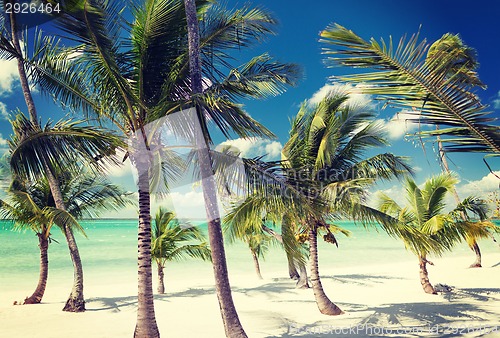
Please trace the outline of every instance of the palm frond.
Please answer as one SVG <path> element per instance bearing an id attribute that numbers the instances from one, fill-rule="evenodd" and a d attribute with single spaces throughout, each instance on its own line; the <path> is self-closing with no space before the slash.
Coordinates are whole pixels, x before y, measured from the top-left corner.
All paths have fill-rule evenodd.
<path id="1" fill-rule="evenodd" d="M 90 167 L 96 170 L 101 170 L 107 164 L 116 164 L 118 160 L 114 156 L 116 148 L 121 147 L 123 144 L 120 138 L 109 132 L 99 128 L 81 125 L 79 121 L 59 121 L 53 125 L 49 120 L 44 127 L 29 121 L 23 114 L 18 114 L 12 122 L 14 136 L 8 141 L 10 149 L 10 164 L 13 172 L 22 176 L 36 178 L 41 177 L 45 171 L 47 166 L 54 173 L 74 168 L 81 161 L 90 164 Z"/>
<path id="2" fill-rule="evenodd" d="M 98 217 L 102 211 L 107 211 L 118 210 L 132 203 L 132 201 L 120 187 L 107 181 L 105 178 L 83 172 L 80 176 L 74 178 L 68 182 L 62 182 L 67 187 L 63 187 L 66 196 L 65 205 L 68 213 L 77 218 L 88 217 Z"/>
<path id="3" fill-rule="evenodd" d="M 364 40 L 353 32 L 335 23 L 321 33 L 321 42 L 331 46 L 323 48 L 327 64 L 369 69 L 374 71 L 361 72 L 336 78 L 353 83 L 364 83 L 360 89 L 365 93 L 375 95 L 381 99 L 389 101 L 391 105 L 408 110 L 414 116 L 413 120 L 422 124 L 443 126 L 439 131 L 431 130 L 420 130 L 417 135 L 424 137 L 439 135 L 448 136 L 444 141 L 450 144 L 445 146 L 445 151 L 476 151 L 496 154 L 500 154 L 500 126 L 486 123 L 493 121 L 486 108 L 472 92 L 474 84 L 468 77 L 458 76 L 448 76 L 449 68 L 442 65 L 452 66 L 457 56 L 444 50 L 436 49 L 427 57 L 429 46 L 425 40 L 419 41 L 419 35 L 415 34 L 407 40 L 403 37 L 398 44 L 394 44 L 391 37 L 388 42 L 383 40 L 379 42 L 372 38 L 369 42 Z M 412 108 L 418 108 L 414 113 Z"/>
<path id="4" fill-rule="evenodd" d="M 83 236 L 87 238 L 84 228 L 80 224 L 75 217 L 72 216 L 69 212 L 59 209 L 51 207 L 45 207 L 43 211 L 47 218 L 52 219 L 54 223 L 58 225 L 62 230 L 69 227 L 72 231 L 75 230 L 82 234 Z"/>

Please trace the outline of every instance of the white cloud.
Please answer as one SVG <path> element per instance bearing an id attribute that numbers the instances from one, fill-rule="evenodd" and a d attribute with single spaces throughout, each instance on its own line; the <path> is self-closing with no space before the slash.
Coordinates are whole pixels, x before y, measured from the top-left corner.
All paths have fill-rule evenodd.
<path id="1" fill-rule="evenodd" d="M 202 192 L 187 189 L 185 187 L 176 191 L 172 191 L 166 196 L 160 199 L 158 199 L 153 196 L 152 195 L 150 212 L 153 217 L 160 206 L 175 212 L 177 218 L 190 220 L 197 219 L 206 219 L 205 206 Z M 131 197 L 134 202 L 130 205 L 117 211 L 109 211 L 102 215 L 103 218 L 138 218 L 138 193 L 134 192 Z"/>
<path id="2" fill-rule="evenodd" d="M 495 109 L 500 109 L 500 90 L 497 94 L 497 98 L 493 100 L 493 105 Z"/>
<path id="3" fill-rule="evenodd" d="M 370 95 L 364 94 L 361 93 L 360 88 L 363 86 L 361 85 L 354 86 L 349 84 L 336 83 L 332 84 L 327 84 L 320 88 L 307 102 L 310 104 L 317 104 L 332 92 L 337 93 L 349 93 L 349 98 L 347 103 L 353 106 L 360 107 L 365 107 L 365 109 L 373 109 L 374 107 Z"/>
<path id="4" fill-rule="evenodd" d="M 481 197 L 485 198 L 488 193 L 495 191 L 499 191 L 500 187 L 500 180 L 491 173 L 483 177 L 479 180 L 474 181 L 470 181 L 464 184 L 458 184 L 457 189 L 459 195 L 462 199 L 467 196 L 472 195 Z M 500 176 L 500 171 L 495 171 L 496 176 Z"/>
<path id="5" fill-rule="evenodd" d="M 255 157 L 260 156 L 267 155 L 266 158 L 270 160 L 275 159 L 279 159 L 281 154 L 282 146 L 281 142 L 268 140 L 253 137 L 251 138 L 240 138 L 232 140 L 228 140 L 221 143 L 219 146 L 229 145 L 237 148 L 240 153 L 242 157 Z"/>
<path id="6" fill-rule="evenodd" d="M 8 148 L 7 144 L 7 140 L 2 137 L 2 134 L 0 134 L 0 157 L 2 157 L 6 152 Z"/>
<path id="7" fill-rule="evenodd" d="M 110 177 L 119 178 L 121 178 L 127 176 L 132 176 L 133 172 L 129 157 L 124 162 L 119 165 L 109 167 L 107 173 Z M 120 159 L 124 158 L 125 154 L 125 150 L 118 150 L 117 153 L 117 157 Z"/>
<path id="8" fill-rule="evenodd" d="M 8 116 L 8 110 L 6 104 L 2 102 L 0 102 L 0 119 L 6 119 Z"/>
<path id="9" fill-rule="evenodd" d="M 11 94 L 16 82 L 15 82 L 19 77 L 17 66 L 17 62 L 14 58 L 13 60 L 0 60 L 0 95 L 2 96 L 6 95 Z"/>
<path id="10" fill-rule="evenodd" d="M 410 118 L 415 118 L 414 114 L 407 111 L 402 111 L 397 113 L 389 120 L 384 121 L 387 134 L 390 139 L 395 140 L 403 138 L 405 134 L 411 132 L 417 128 L 418 124 L 409 121 Z"/>

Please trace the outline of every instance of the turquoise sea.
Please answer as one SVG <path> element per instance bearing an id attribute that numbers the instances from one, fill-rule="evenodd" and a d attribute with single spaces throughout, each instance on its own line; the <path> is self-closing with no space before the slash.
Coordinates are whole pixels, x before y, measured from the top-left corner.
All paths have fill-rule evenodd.
<path id="1" fill-rule="evenodd" d="M 136 280 L 137 228 L 137 220 L 115 220 L 83 220 L 82 225 L 88 237 L 86 238 L 80 234 L 76 234 L 86 277 L 93 279 L 104 279 L 113 276 L 118 279 Z M 410 261 L 415 259 L 410 252 L 406 251 L 402 242 L 392 238 L 383 232 L 373 229 L 367 230 L 348 221 L 342 221 L 337 224 L 351 231 L 352 235 L 348 237 L 338 234 L 339 248 L 320 240 L 319 247 L 321 273 L 335 274 L 335 267 L 351 267 L 394 262 Z M 14 231 L 10 222 L 0 220 L 0 291 L 14 287 L 35 287 L 38 278 L 39 258 L 37 238 L 32 231 Z M 52 242 L 49 248 L 49 284 L 58 284 L 72 276 L 72 267 L 67 248 L 62 232 L 55 226 L 52 230 L 53 238 L 60 243 Z M 248 249 L 242 242 L 226 243 L 226 252 L 230 275 L 253 272 L 253 263 Z M 186 261 L 170 263 L 167 267 L 167 277 L 173 274 L 195 279 L 198 274 L 212 273 L 210 263 L 191 259 Z M 266 278 L 266 273 L 287 275 L 286 259 L 281 247 L 272 247 L 261 264 L 262 273 Z M 491 240 L 481 240 L 480 245 L 484 256 L 491 252 L 499 252 L 499 246 Z M 470 255 L 471 263 L 475 257 L 466 244 L 459 244 L 450 255 Z M 206 223 L 193 221 L 192 224 L 206 230 Z"/>

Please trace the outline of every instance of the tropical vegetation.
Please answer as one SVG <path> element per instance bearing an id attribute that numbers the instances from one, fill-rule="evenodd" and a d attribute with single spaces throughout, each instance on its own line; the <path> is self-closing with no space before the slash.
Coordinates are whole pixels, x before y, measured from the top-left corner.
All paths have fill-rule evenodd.
<path id="1" fill-rule="evenodd" d="M 485 201 L 471 196 L 466 198 L 450 212 L 446 212 L 446 197 L 458 180 L 450 174 L 445 173 L 429 178 L 420 188 L 412 178 L 407 178 L 404 185 L 406 192 L 407 206 L 400 206 L 395 200 L 380 192 L 379 203 L 379 210 L 391 215 L 403 225 L 412 227 L 414 231 L 410 232 L 401 232 L 397 235 L 404 243 L 406 248 L 411 251 L 419 258 L 420 280 L 424 292 L 431 294 L 437 293 L 429 280 L 427 264 L 434 264 L 427 259 L 430 254 L 441 255 L 446 251 L 451 250 L 455 244 L 466 238 L 477 238 L 489 236 L 488 228 L 495 227 L 491 222 L 485 220 L 487 209 Z M 462 214 L 466 211 L 474 214 L 481 219 L 475 222 L 468 218 L 463 219 Z"/>
<path id="2" fill-rule="evenodd" d="M 48 180 L 56 207 L 60 210 L 66 210 L 64 203 L 59 180 L 55 173 L 73 169 L 79 162 L 89 164 L 95 169 L 99 169 L 104 163 L 114 162 L 110 156 L 121 142 L 116 136 L 100 128 L 90 127 L 82 127 L 80 121 L 61 120 L 54 125 L 50 120 L 42 127 L 33 98 L 30 85 L 35 82 L 33 78 L 30 84 L 27 68 L 29 51 L 26 45 L 23 51 L 20 44 L 22 27 L 18 25 L 15 11 L 11 11 L 9 15 L 0 17 L 1 32 L 0 45 L 0 57 L 7 59 L 16 59 L 18 72 L 25 102 L 28 110 L 29 120 L 20 111 L 16 114 L 11 122 L 14 134 L 9 142 L 10 154 L 10 166 L 15 175 L 27 180 L 37 180 L 44 177 Z M 77 244 L 70 226 L 63 227 L 74 269 L 73 288 L 63 309 L 65 311 L 78 312 L 85 311 L 85 302 L 83 294 L 83 269 Z M 35 45 L 32 57 L 36 59 L 36 51 L 40 46 L 42 39 L 40 34 L 35 37 Z M 46 37 L 45 42 L 52 41 L 50 37 Z M 28 40 L 26 35 L 23 40 Z"/>
<path id="3" fill-rule="evenodd" d="M 211 253 L 203 233 L 198 227 L 187 224 L 180 224 L 175 217 L 175 213 L 160 207 L 158 210 L 152 223 L 152 242 L 151 255 L 157 266 L 158 280 L 158 294 L 165 294 L 164 277 L 164 270 L 166 263 L 171 261 L 185 259 L 186 257 L 197 258 L 204 260 L 211 260 Z"/>
<path id="4" fill-rule="evenodd" d="M 231 130 L 240 136 L 272 136 L 270 132 L 244 112 L 235 100 L 241 98 L 260 98 L 278 94 L 288 85 L 294 84 L 299 74 L 297 65 L 277 63 L 268 54 L 262 54 L 241 65 L 234 65 L 231 52 L 254 44 L 272 32 L 277 20 L 264 10 L 248 7 L 232 11 L 210 1 L 200 1 L 195 4 L 199 22 L 203 19 L 200 31 L 203 79 L 206 89 L 190 98 L 189 59 L 185 8 L 181 0 L 146 1 L 129 7 L 133 25 L 128 25 L 119 2 L 88 1 L 69 1 L 61 6 L 62 13 L 56 22 L 64 33 L 70 34 L 73 45 L 65 48 L 60 40 L 47 37 L 40 39 L 31 59 L 26 59 L 17 49 L 5 48 L 4 54 L 22 59 L 30 74 L 43 91 L 51 93 L 64 105 L 73 109 L 114 123 L 131 144 L 127 155 L 138 170 L 139 214 L 139 265 L 138 270 L 139 298 L 138 317 L 135 336 L 159 337 L 154 313 L 151 269 L 150 180 L 153 171 L 158 174 L 157 164 L 166 168 L 165 161 L 154 161 L 163 150 L 155 144 L 161 138 L 148 125 L 152 122 L 196 103 L 199 117 L 175 132 L 186 132 L 194 122 L 200 123 L 205 143 L 211 142 L 207 127 L 208 119 L 228 137 Z M 225 323 L 233 322 L 237 316 L 232 302 L 227 277 L 216 276 L 219 299 L 224 309 L 222 313 Z M 214 231 L 209 230 L 210 244 L 216 258 L 213 264 L 224 265 L 220 225 L 214 223 Z M 234 330 L 242 332 L 241 327 Z M 216 217 L 211 222 L 218 222 Z"/>
<path id="5" fill-rule="evenodd" d="M 243 234 L 249 228 L 260 228 L 262 215 L 279 222 L 283 216 L 295 223 L 308 240 L 311 275 L 311 283 L 319 310 L 322 314 L 337 315 L 344 313 L 325 295 L 319 275 L 317 241 L 318 229 L 326 230 L 325 240 L 336 243 L 334 232 L 340 230 L 330 223 L 338 217 L 347 217 L 363 222 L 376 220 L 382 222 L 389 232 L 399 230 L 392 227 L 393 222 L 380 212 L 367 206 L 365 202 L 367 189 L 378 179 L 389 179 L 412 171 L 403 158 L 388 153 L 362 158 L 368 149 L 384 145 L 382 126 L 371 120 L 374 113 L 369 108 L 366 102 L 357 102 L 344 91 L 334 89 L 318 103 L 304 103 L 293 121 L 289 139 L 283 149 L 283 161 L 278 163 L 284 173 L 285 183 L 273 190 L 270 199 L 258 194 L 250 195 L 239 204 L 235 204 L 225 220 Z M 281 223 L 282 227 L 287 225 L 286 221 Z"/>
<path id="6" fill-rule="evenodd" d="M 473 91 L 476 86 L 481 84 L 474 75 L 474 71 L 470 69 L 470 64 L 457 62 L 457 54 L 449 52 L 449 48 L 431 48 L 425 39 L 419 42 L 419 34 L 414 34 L 408 39 L 401 39 L 399 43 L 393 43 L 392 38 L 378 41 L 372 37 L 368 42 L 352 31 L 338 24 L 333 24 L 320 33 L 321 41 L 324 45 L 325 63 L 330 66 L 339 65 L 367 70 L 335 78 L 339 80 L 362 85 L 356 88 L 361 92 L 375 95 L 378 99 L 387 100 L 393 107 L 405 109 L 413 116 L 410 120 L 423 124 L 443 127 L 439 129 L 418 130 L 418 137 L 441 136 L 447 152 L 480 152 L 496 156 L 500 155 L 500 127 L 491 123 L 495 120 Z M 449 76 L 450 71 L 461 69 L 455 76 Z M 454 45 L 453 50 L 458 50 Z"/>
<path id="7" fill-rule="evenodd" d="M 326 63 L 331 66 L 338 65 L 369 69 L 364 72 L 337 77 L 337 79 L 360 85 L 356 89 L 361 92 L 374 95 L 378 99 L 385 101 L 395 108 L 404 109 L 405 113 L 410 115 L 409 122 L 435 127 L 427 129 L 420 128 L 415 137 L 424 138 L 437 137 L 440 159 L 445 172 L 450 172 L 446 157 L 448 152 L 479 152 L 487 154 L 484 159 L 485 164 L 492 170 L 486 161 L 487 157 L 500 155 L 500 126 L 491 123 L 496 120 L 474 92 L 478 88 L 485 88 L 477 73 L 478 64 L 476 51 L 465 44 L 458 35 L 447 33 L 430 45 L 425 39 L 419 42 L 419 34 L 413 34 L 409 40 L 402 39 L 396 46 L 390 37 L 388 41 L 371 39 L 366 41 L 344 27 L 334 23 L 321 33 L 322 41 L 326 46 L 323 53 L 327 56 Z M 469 245 L 476 255 L 476 260 L 470 267 L 481 267 L 481 253 L 476 240 L 469 238 Z M 455 190 L 454 195 L 457 204 L 461 200 Z"/>
<path id="8" fill-rule="evenodd" d="M 84 217 L 97 217 L 102 210 L 115 210 L 124 206 L 129 202 L 123 191 L 117 186 L 110 183 L 105 179 L 82 169 L 77 175 L 67 172 L 58 176 L 66 210 L 61 210 L 56 207 L 47 179 L 42 179 L 34 182 L 25 180 L 15 177 L 7 191 L 7 199 L 0 200 L 0 215 L 14 222 L 14 228 L 20 230 L 30 229 L 35 232 L 39 240 L 40 256 L 40 271 L 38 284 L 32 295 L 24 300 L 24 304 L 35 304 L 41 302 L 45 291 L 48 277 L 48 253 L 49 245 L 52 241 L 51 230 L 56 224 L 62 231 L 66 226 L 87 236 L 78 221 Z"/>
<path id="9" fill-rule="evenodd" d="M 115 210 L 130 202 L 124 191 L 103 179 L 108 167 L 129 160 L 137 173 L 138 245 L 138 292 L 135 337 L 160 337 L 154 307 L 152 262 L 157 264 L 159 294 L 165 293 L 164 269 L 169 261 L 191 257 L 212 261 L 219 306 L 226 337 L 247 337 L 233 302 L 218 204 L 221 194 L 230 196 L 230 212 L 224 219 L 226 237 L 245 241 L 253 259 L 257 276 L 262 279 L 259 261 L 271 243 L 279 242 L 285 251 L 290 278 L 297 279 L 296 288 L 312 288 L 320 313 L 337 316 L 344 312 L 326 295 L 319 273 L 318 234 L 327 242 L 338 246 L 338 234 L 349 235 L 336 221 L 345 218 L 367 227 L 377 224 L 391 236 L 399 238 L 418 257 L 422 289 L 427 293 L 436 294 L 427 272 L 430 255 L 441 255 L 463 240 L 477 253 L 474 267 L 482 266 L 478 240 L 500 232 L 499 227 L 488 221 L 486 201 L 470 195 L 461 202 L 453 186 L 459 181 L 450 172 L 446 157 L 449 152 L 485 152 L 484 163 L 489 156 L 500 156 L 500 128 L 474 91 L 485 86 L 478 78 L 476 54 L 457 35 L 447 34 L 431 45 L 416 34 L 395 44 L 391 40 L 365 40 L 342 26 L 334 24 L 320 33 L 327 65 L 359 68 L 353 74 L 334 77 L 348 85 L 332 84 L 331 89 L 320 101 L 305 101 L 291 122 L 291 129 L 280 161 L 263 161 L 263 157 L 243 158 L 229 150 L 214 152 L 212 126 L 225 138 L 273 138 L 273 133 L 248 115 L 238 101 L 278 95 L 301 78 L 300 66 L 278 62 L 265 52 L 240 64 L 241 49 L 252 48 L 276 31 L 277 21 L 268 11 L 247 5 L 230 11 L 215 0 L 144 0 L 125 4 L 117 0 L 70 0 L 58 3 L 61 12 L 54 21 L 60 35 L 47 35 L 38 30 L 30 37 L 14 11 L 0 16 L 0 59 L 15 60 L 28 114 L 19 110 L 9 116 L 13 132 L 8 144 L 9 185 L 0 202 L 0 216 L 12 220 L 17 229 L 31 229 L 37 234 L 40 251 L 40 272 L 38 286 L 24 304 L 41 303 L 48 280 L 48 251 L 54 225 L 63 230 L 74 268 L 73 287 L 63 311 L 84 312 L 83 268 L 74 233 L 83 230 L 78 221 L 83 217 L 97 217 L 100 210 Z M 444 173 L 431 177 L 420 187 L 409 175 L 414 174 L 406 158 L 387 153 L 376 154 L 377 148 L 389 145 L 370 101 L 358 93 L 367 94 L 411 115 L 410 120 L 423 126 L 413 137 L 437 142 Z M 201 182 L 207 220 L 208 242 L 200 229 L 179 223 L 174 213 L 160 206 L 153 220 L 151 213 L 152 196 L 161 197 L 188 174 Z M 368 206 L 368 191 L 378 181 L 404 177 L 408 206 L 402 206 L 388 196 L 381 193 L 378 208 Z M 32 94 L 34 86 L 72 113 L 82 114 L 86 119 L 40 120 Z M 183 140 L 192 151 L 187 155 L 166 144 L 167 135 Z M 445 200 L 450 192 L 458 204 L 449 212 Z M 310 267 L 310 281 L 307 275 L 307 259 Z M 490 200 L 498 205 L 496 194 Z"/>

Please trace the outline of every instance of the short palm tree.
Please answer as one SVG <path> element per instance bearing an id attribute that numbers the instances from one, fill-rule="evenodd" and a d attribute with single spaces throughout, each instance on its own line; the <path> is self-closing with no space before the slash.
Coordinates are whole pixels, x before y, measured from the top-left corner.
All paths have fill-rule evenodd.
<path id="1" fill-rule="evenodd" d="M 32 295 L 24 300 L 24 304 L 33 304 L 40 303 L 44 294 L 48 277 L 48 250 L 51 239 L 51 230 L 55 222 L 54 218 L 57 216 L 52 213 L 48 213 L 41 205 L 43 201 L 39 200 L 38 196 L 42 191 L 33 188 L 28 192 L 11 188 L 7 190 L 9 200 L 0 200 L 0 213 L 3 218 L 9 219 L 15 222 L 14 224 L 17 229 L 24 229 L 28 228 L 34 231 L 38 237 L 40 253 L 40 265 L 39 280 L 36 288 Z"/>
<path id="2" fill-rule="evenodd" d="M 459 180 L 449 174 L 443 173 L 427 180 L 420 189 L 412 179 L 407 178 L 405 183 L 407 206 L 403 207 L 385 194 L 380 193 L 379 206 L 380 211 L 391 215 L 403 225 L 413 228 L 413 232 L 401 232 L 397 234 L 403 241 L 407 249 L 411 251 L 418 257 L 420 270 L 420 282 L 425 293 L 437 294 L 429 280 L 427 268 L 427 263 L 432 264 L 428 259 L 429 254 L 441 255 L 452 248 L 454 244 L 466 237 L 473 237 L 488 236 L 487 228 L 491 226 L 490 222 L 481 221 L 473 222 L 468 219 L 464 221 L 460 214 L 466 210 L 472 211 L 480 216 L 484 214 L 485 205 L 483 201 L 472 198 L 467 198 L 450 213 L 445 211 L 445 197 Z"/>
<path id="3" fill-rule="evenodd" d="M 318 307 L 321 313 L 331 315 L 338 315 L 343 312 L 325 295 L 319 275 L 317 241 L 318 230 L 323 229 L 327 232 L 327 239 L 333 242 L 335 237 L 329 223 L 337 217 L 342 216 L 364 221 L 378 220 L 390 231 L 398 231 L 390 220 L 381 213 L 365 205 L 366 189 L 378 179 L 388 179 L 411 171 L 404 159 L 390 154 L 381 154 L 365 159 L 363 155 L 367 149 L 384 145 L 382 127 L 374 122 L 373 113 L 366 106 L 350 101 L 347 92 L 332 90 L 319 104 L 304 103 L 293 122 L 290 137 L 283 150 L 284 161 L 280 163 L 284 172 L 283 187 L 276 189 L 272 199 L 253 195 L 234 207 L 226 220 L 236 226 L 256 226 L 258 218 L 263 214 L 278 220 L 286 214 L 308 235 L 311 281 Z"/>
<path id="4" fill-rule="evenodd" d="M 230 243 L 238 239 L 244 242 L 248 247 L 252 256 L 256 273 L 259 279 L 263 279 L 260 267 L 259 258 L 263 259 L 265 254 L 269 249 L 271 245 L 283 242 L 282 236 L 278 236 L 274 230 L 264 225 L 258 229 L 247 228 L 243 233 L 236 231 L 231 231 L 236 228 L 226 223 L 224 229 L 225 235 L 229 236 Z"/>
<path id="5" fill-rule="evenodd" d="M 62 188 L 63 180 L 67 179 L 63 174 L 80 173 L 83 163 L 97 171 L 102 170 L 101 165 L 105 163 L 117 163 L 109 156 L 123 143 L 117 136 L 103 129 L 89 126 L 84 126 L 78 121 L 62 120 L 55 123 L 49 121 L 43 126 L 28 120 L 22 113 L 18 113 L 11 122 L 13 129 L 13 134 L 8 142 L 10 167 L 14 176 L 26 181 L 36 181 L 46 179 L 50 188 L 55 208 L 64 212 L 70 212 L 65 204 L 65 198 Z M 62 228 L 68 245 L 74 269 L 74 281 L 72 290 L 64 307 L 63 311 L 78 312 L 85 311 L 85 303 L 83 293 L 83 269 L 77 244 L 71 227 L 63 224 Z"/>
<path id="6" fill-rule="evenodd" d="M 115 210 L 124 206 L 128 201 L 122 190 L 117 186 L 108 182 L 103 178 L 82 170 L 79 174 L 72 177 L 66 173 L 64 174 L 65 180 L 61 180 L 61 187 L 64 200 L 67 210 L 57 209 L 47 180 L 43 179 L 33 182 L 14 179 L 10 187 L 7 191 L 8 200 L 0 200 L 0 214 L 13 221 L 16 228 L 21 230 L 30 229 L 35 232 L 39 240 L 40 256 L 40 273 L 38 285 L 33 294 L 25 299 L 24 304 L 33 304 L 40 303 L 43 297 L 48 277 L 48 250 L 51 239 L 51 229 L 55 224 L 63 230 L 66 226 L 85 235 L 83 228 L 79 225 L 78 220 L 85 216 L 97 216 L 101 210 Z"/>
<path id="7" fill-rule="evenodd" d="M 152 227 L 152 247 L 151 251 L 152 259 L 157 263 L 158 281 L 158 293 L 162 295 L 165 291 L 164 282 L 164 269 L 167 262 L 171 261 L 184 259 L 188 256 L 194 258 L 198 258 L 211 261 L 211 253 L 204 236 L 202 232 L 198 227 L 190 226 L 186 227 L 180 224 L 176 218 L 174 212 L 170 212 L 160 207 L 156 213 Z"/>

